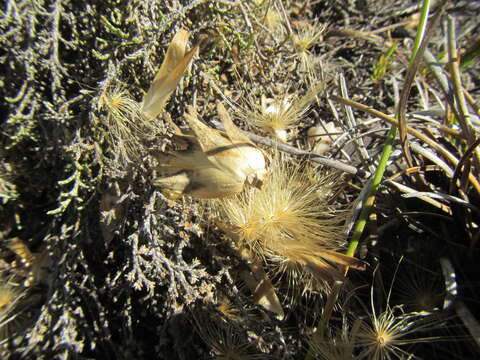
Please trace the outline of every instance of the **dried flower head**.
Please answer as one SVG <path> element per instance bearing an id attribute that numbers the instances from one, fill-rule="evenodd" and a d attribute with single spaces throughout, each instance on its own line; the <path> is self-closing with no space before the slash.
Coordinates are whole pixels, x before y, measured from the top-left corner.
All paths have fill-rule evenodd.
<path id="1" fill-rule="evenodd" d="M 312 25 L 300 27 L 296 33 L 292 34 L 292 41 L 295 46 L 296 51 L 299 53 L 308 53 L 310 48 L 318 41 L 319 41 L 326 28 L 325 25 L 318 26 Z"/>
<path id="2" fill-rule="evenodd" d="M 267 98 L 263 95 L 259 104 L 252 98 L 248 99 L 245 109 L 239 111 L 240 117 L 246 122 L 263 130 L 282 142 L 286 142 L 289 136 L 289 131 L 294 130 L 296 126 L 303 120 L 311 104 L 319 93 L 325 88 L 326 81 L 322 81 L 309 88 L 303 96 L 295 94 L 300 91 L 298 90 L 290 94 L 286 94 L 281 97 L 273 98 Z"/>
<path id="3" fill-rule="evenodd" d="M 251 188 L 233 198 L 215 202 L 211 205 L 217 213 L 217 218 L 227 226 L 238 242 L 247 247 L 258 256 L 267 260 L 289 262 L 291 267 L 299 266 L 320 280 L 339 280 L 344 278 L 333 264 L 341 264 L 358 268 L 362 267 L 358 260 L 344 255 L 338 252 L 343 241 L 342 222 L 344 215 L 333 212 L 322 194 L 328 193 L 335 184 L 326 182 L 312 183 L 300 165 L 288 161 L 286 157 L 279 154 L 274 154 L 269 175 L 261 191 Z"/>
<path id="4" fill-rule="evenodd" d="M 439 326 L 440 322 L 434 316 L 425 317 L 418 314 L 408 313 L 403 313 L 399 307 L 386 307 L 388 308 L 377 316 L 373 311 L 368 322 L 362 322 L 361 326 L 357 334 L 356 345 L 361 348 L 359 359 L 366 358 L 376 360 L 398 358 L 407 358 L 412 355 L 403 347 L 413 344 L 433 340 L 428 338 L 423 338 L 416 336 L 420 332 L 432 329 Z"/>
<path id="5" fill-rule="evenodd" d="M 273 33 L 281 31 L 282 21 L 282 16 L 275 3 L 271 1 L 265 2 L 267 1 L 258 1 L 258 0 L 254 2 L 256 2 L 259 7 L 259 11 L 261 16 L 261 22 L 270 29 Z"/>
<path id="6" fill-rule="evenodd" d="M 177 133 L 177 140 L 187 143 L 187 149 L 168 154 L 159 154 L 157 158 L 160 164 L 159 170 L 168 174 L 155 180 L 154 184 L 162 189 L 166 196 L 174 198 L 185 195 L 197 198 L 216 198 L 228 196 L 241 192 L 245 184 L 260 187 L 267 174 L 266 165 L 266 159 L 264 153 L 253 144 L 234 124 L 223 105 L 219 104 L 218 110 L 221 117 L 225 132 L 212 129 L 198 119 L 194 111 L 191 107 L 185 117 L 194 135 L 186 135 L 182 133 Z"/>
<path id="7" fill-rule="evenodd" d="M 282 142 L 286 142 L 288 137 L 287 129 L 292 126 L 300 122 L 304 115 L 307 109 L 301 109 L 294 105 L 293 100 L 291 95 L 287 95 L 281 99 L 275 99 L 262 96 L 260 104 L 256 104 L 251 100 L 248 105 L 249 108 L 241 113 L 244 120 L 249 123 L 263 130 Z"/>
<path id="8" fill-rule="evenodd" d="M 113 155 L 120 164 L 136 160 L 139 154 L 139 150 L 142 146 L 142 139 L 145 134 L 151 133 L 154 128 L 142 118 L 139 105 L 136 101 L 132 99 L 125 87 L 120 85 L 106 87 L 99 97 L 99 107 L 106 112 L 106 116 L 101 118 L 103 125 L 107 130 L 105 133 L 112 148 Z"/>
<path id="9" fill-rule="evenodd" d="M 385 310 L 378 315 L 374 304 L 374 289 L 373 284 L 370 289 L 370 299 L 371 311 L 366 310 L 368 314 L 368 318 L 364 320 L 355 319 L 356 322 L 360 321 L 360 325 L 359 330 L 355 333 L 356 338 L 355 342 L 357 347 L 359 347 L 359 359 L 367 358 L 375 360 L 399 358 L 410 358 L 413 356 L 408 351 L 408 346 L 419 343 L 439 340 L 439 337 L 423 337 L 419 335 L 439 328 L 446 318 L 441 319 L 436 314 L 425 316 L 425 314 L 404 312 L 403 306 L 390 306 L 390 297 L 392 292 L 393 282 L 392 287 L 389 291 L 386 301 Z"/>
<path id="10" fill-rule="evenodd" d="M 270 359 L 268 355 L 260 353 L 248 340 L 247 336 L 241 332 L 241 330 L 235 326 L 220 319 L 212 320 L 212 318 L 206 319 L 204 315 L 194 315 L 195 324 L 195 328 L 198 334 L 210 349 L 214 356 L 214 359 L 221 360 L 239 360 Z"/>
<path id="11" fill-rule="evenodd" d="M 326 25 L 322 24 L 306 24 L 306 25 L 298 27 L 296 32 L 291 35 L 291 40 L 293 44 L 295 52 L 300 61 L 301 68 L 300 69 L 305 72 L 309 73 L 311 69 L 311 64 L 310 66 L 312 55 L 310 50 L 321 38 L 327 27 Z"/>
<path id="12" fill-rule="evenodd" d="M 410 258 L 406 257 L 401 267 L 393 289 L 393 296 L 398 303 L 403 305 L 406 310 L 410 312 L 416 312 L 425 314 L 430 313 L 441 308 L 443 304 L 446 294 L 445 284 L 441 275 L 441 271 L 438 266 L 436 269 L 429 266 L 425 261 L 424 256 L 417 255 Z M 421 256 L 424 259 L 420 260 Z"/>
<path id="13" fill-rule="evenodd" d="M 345 318 L 341 329 L 333 329 L 331 334 L 322 338 L 313 337 L 310 342 L 310 348 L 316 359 L 323 360 L 350 360 L 356 358 L 354 354 L 355 348 L 355 337 L 359 329 L 360 322 L 356 321 L 351 328 Z"/>

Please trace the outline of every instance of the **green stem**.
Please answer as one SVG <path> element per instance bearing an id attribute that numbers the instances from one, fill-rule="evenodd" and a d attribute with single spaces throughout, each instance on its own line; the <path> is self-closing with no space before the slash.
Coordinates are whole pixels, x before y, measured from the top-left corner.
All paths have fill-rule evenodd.
<path id="1" fill-rule="evenodd" d="M 394 141 L 397 135 L 398 130 L 397 127 L 392 125 L 386 140 L 377 169 L 375 173 L 368 192 L 368 196 L 353 230 L 353 234 L 348 247 L 346 254 L 353 257 L 358 246 L 360 238 L 364 230 L 374 203 L 375 197 L 381 182 L 390 157 Z M 413 66 L 415 66 L 415 58 L 420 47 L 426 31 L 430 5 L 431 0 L 423 0 L 421 15 L 417 33 L 414 44 L 413 52 L 409 62 L 409 69 Z M 396 120 L 399 121 L 400 115 L 399 111 L 396 112 Z"/>
<path id="2" fill-rule="evenodd" d="M 397 135 L 398 130 L 396 126 L 392 125 L 390 129 L 382 151 L 378 166 L 369 187 L 368 196 L 363 206 L 354 228 L 352 237 L 347 248 L 346 254 L 350 256 L 354 256 L 374 203 L 376 195 L 382 181 L 392 150 L 394 141 Z M 415 66 L 415 60 L 417 53 L 421 46 L 426 29 L 427 22 L 430 5 L 430 0 L 423 0 L 422 12 L 412 55 L 410 58 L 408 70 Z M 316 341 L 323 338 L 326 325 L 329 321 L 333 306 L 327 306 L 322 317 L 319 322 L 317 330 L 312 340 Z M 340 284 L 336 284 L 329 295 L 329 301 L 335 302 L 342 286 Z M 311 346 L 304 360 L 310 360 L 314 359 L 313 349 Z M 399 113 L 397 110 L 396 118 L 398 123 L 399 117 Z M 412 84 L 405 84 L 409 86 Z"/>
<path id="3" fill-rule="evenodd" d="M 393 147 L 393 143 L 397 135 L 397 126 L 391 126 L 381 156 L 378 166 L 371 183 L 367 198 L 363 206 L 353 232 L 352 238 L 347 249 L 346 255 L 353 257 L 358 246 L 360 238 L 366 225 L 369 216 L 374 203 L 375 197 L 383 177 Z"/>
<path id="4" fill-rule="evenodd" d="M 424 0 L 422 6 L 422 10 L 421 12 L 419 25 L 414 44 L 412 55 L 410 59 L 410 64 L 416 55 L 418 50 L 419 49 L 427 27 L 427 22 L 429 14 L 430 4 L 431 0 Z"/>

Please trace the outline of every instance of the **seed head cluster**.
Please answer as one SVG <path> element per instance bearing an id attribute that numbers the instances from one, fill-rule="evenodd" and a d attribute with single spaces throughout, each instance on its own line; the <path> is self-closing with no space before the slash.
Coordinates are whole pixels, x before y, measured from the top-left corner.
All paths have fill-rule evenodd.
<path id="1" fill-rule="evenodd" d="M 279 269 L 296 272 L 300 266 L 319 280 L 338 280 L 343 278 L 333 264 L 341 264 L 356 267 L 361 266 L 357 260 L 337 252 L 341 247 L 344 238 L 342 226 L 346 212 L 334 212 L 327 202 L 336 185 L 329 176 L 321 176 L 315 181 L 308 176 L 309 172 L 303 170 L 302 166 L 289 161 L 285 156 L 274 153 L 270 167 L 270 175 L 261 189 L 250 188 L 235 197 L 213 203 L 217 218 L 226 225 L 239 243 L 250 249 L 254 255 L 279 265 Z"/>

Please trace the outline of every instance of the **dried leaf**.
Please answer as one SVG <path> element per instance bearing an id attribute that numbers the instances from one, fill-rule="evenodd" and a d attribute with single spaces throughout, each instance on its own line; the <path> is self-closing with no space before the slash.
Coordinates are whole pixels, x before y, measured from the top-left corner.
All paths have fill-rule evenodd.
<path id="1" fill-rule="evenodd" d="M 282 306 L 273 286 L 268 276 L 264 270 L 261 262 L 258 258 L 254 258 L 249 250 L 245 248 L 240 249 L 240 255 L 247 260 L 251 271 L 241 271 L 240 276 L 247 286 L 248 286 L 254 297 L 255 302 L 270 311 L 276 314 L 278 319 L 282 320 L 284 317 L 284 312 Z"/>
<path id="2" fill-rule="evenodd" d="M 149 119 L 153 119 L 160 114 L 172 92 L 174 91 L 196 52 L 199 47 L 200 43 L 196 44 L 190 51 L 186 53 L 186 46 L 189 35 L 188 31 L 181 29 L 174 37 L 166 53 L 165 58 L 150 87 L 144 99 L 142 106 L 142 112 L 145 117 Z"/>
<path id="3" fill-rule="evenodd" d="M 217 105 L 217 111 L 219 115 L 226 133 L 229 139 L 233 142 L 241 142 L 247 144 L 251 144 L 253 147 L 253 144 L 250 140 L 233 122 L 229 114 L 222 103 L 218 102 Z"/>

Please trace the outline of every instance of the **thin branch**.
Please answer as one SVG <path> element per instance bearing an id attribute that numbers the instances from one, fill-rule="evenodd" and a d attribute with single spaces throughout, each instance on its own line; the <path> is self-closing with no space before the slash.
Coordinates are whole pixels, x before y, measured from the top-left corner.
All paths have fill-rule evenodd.
<path id="1" fill-rule="evenodd" d="M 437 193 L 429 192 L 415 192 L 411 193 L 402 195 L 402 197 L 407 198 L 415 198 L 426 197 L 434 199 L 439 199 L 459 204 L 469 208 L 470 209 L 480 214 L 480 209 L 477 207 L 464 200 L 457 197 L 446 194 Z"/>
<path id="2" fill-rule="evenodd" d="M 427 196 L 423 196 L 419 195 L 418 198 L 419 199 L 428 203 L 440 209 L 446 213 L 452 216 L 452 212 L 449 206 L 443 204 Z M 388 184 L 392 185 L 398 189 L 400 191 L 404 193 L 408 196 L 410 194 L 418 194 L 418 193 L 415 189 L 394 181 L 387 181 Z"/>
<path id="3" fill-rule="evenodd" d="M 294 155 L 301 156 L 306 156 L 310 160 L 319 164 L 331 167 L 345 172 L 353 175 L 357 175 L 361 177 L 365 177 L 365 172 L 362 170 L 355 167 L 336 160 L 324 157 L 307 151 L 301 150 L 292 146 L 280 143 L 270 139 L 262 137 L 258 135 L 245 131 L 242 132 L 251 140 L 256 143 L 276 148 L 281 151 Z M 218 129 L 224 131 L 223 126 L 213 121 L 214 126 Z"/>

